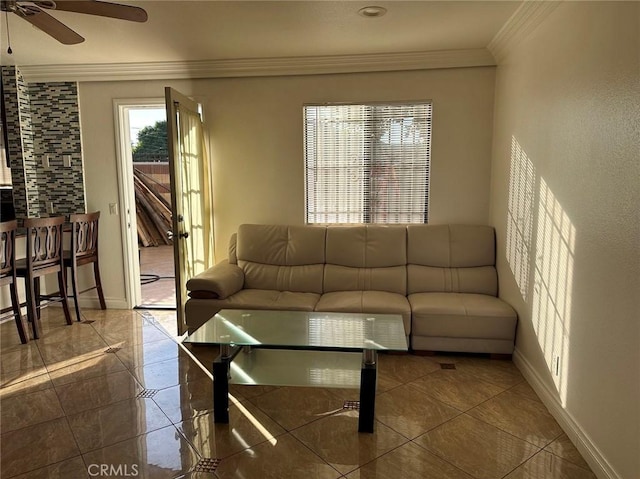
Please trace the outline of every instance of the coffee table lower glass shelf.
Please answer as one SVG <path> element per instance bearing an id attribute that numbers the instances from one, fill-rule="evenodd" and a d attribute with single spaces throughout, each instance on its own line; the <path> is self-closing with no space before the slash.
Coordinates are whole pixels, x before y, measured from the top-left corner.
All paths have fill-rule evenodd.
<path id="1" fill-rule="evenodd" d="M 401 315 L 383 314 L 323 313 L 294 311 L 222 310 L 197 330 L 186 338 L 185 342 L 195 344 L 220 345 L 221 352 L 213 364 L 214 421 L 218 423 L 229 423 L 228 402 L 229 384 L 350 388 L 360 388 L 359 432 L 373 432 L 378 351 L 407 351 L 407 344 Z"/>

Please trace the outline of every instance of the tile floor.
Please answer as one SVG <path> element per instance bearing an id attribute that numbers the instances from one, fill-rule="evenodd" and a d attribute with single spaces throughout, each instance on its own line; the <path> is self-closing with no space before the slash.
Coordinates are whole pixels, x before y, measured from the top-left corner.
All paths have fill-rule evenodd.
<path id="1" fill-rule="evenodd" d="M 20 346 L 13 322 L 0 323 L 1 478 L 38 479 L 105 477 L 285 479 L 289 478 L 504 479 L 595 479 L 583 459 L 511 362 L 468 356 L 380 355 L 375 433 L 357 433 L 357 411 L 343 408 L 344 401 L 359 398 L 356 390 L 232 386 L 230 425 L 213 424 L 211 377 L 197 364 L 190 352 L 173 339 L 175 313 L 152 311 L 84 310 L 85 321 L 66 327 L 60 311 L 52 308 L 43 311 L 43 338 Z M 191 351 L 209 365 L 217 351 L 193 346 Z M 442 369 L 441 363 L 454 363 L 456 369 Z"/>

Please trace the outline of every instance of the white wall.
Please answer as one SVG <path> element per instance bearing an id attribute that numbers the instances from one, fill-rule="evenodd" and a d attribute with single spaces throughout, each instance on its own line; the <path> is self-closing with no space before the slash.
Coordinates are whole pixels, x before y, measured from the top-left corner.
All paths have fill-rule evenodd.
<path id="1" fill-rule="evenodd" d="M 516 361 L 570 435 L 583 451 L 588 448 L 592 467 L 599 477 L 640 478 L 640 227 L 639 81 L 640 77 L 640 2 L 562 2 L 531 35 L 521 42 L 497 68 L 491 195 L 491 222 L 497 227 L 500 296 L 515 306 L 519 315 Z"/>
<path id="2" fill-rule="evenodd" d="M 211 145 L 217 260 L 226 257 L 229 237 L 242 222 L 303 224 L 304 220 L 304 193 L 302 107 L 304 103 L 321 102 L 393 101 L 431 99 L 434 105 L 430 210 L 430 222 L 488 223 L 489 215 L 489 194 L 495 67 L 483 67 L 403 72 L 175 81 L 82 83 L 79 87 L 88 210 L 103 210 L 101 221 L 101 270 L 107 298 L 114 304 L 124 301 L 122 249 L 119 217 L 108 215 L 108 204 L 118 200 L 113 100 L 117 98 L 163 97 L 163 86 L 171 86 L 203 103 L 206 129 Z"/>

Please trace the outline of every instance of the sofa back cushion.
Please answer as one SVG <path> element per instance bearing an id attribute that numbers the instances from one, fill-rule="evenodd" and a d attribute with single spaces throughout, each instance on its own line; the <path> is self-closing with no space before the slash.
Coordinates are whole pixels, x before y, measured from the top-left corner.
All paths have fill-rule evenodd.
<path id="1" fill-rule="evenodd" d="M 429 292 L 452 292 L 485 294 L 497 296 L 497 273 L 495 267 L 495 233 L 493 227 L 481 225 L 408 225 L 407 230 L 407 253 L 408 293 Z"/>
<path id="2" fill-rule="evenodd" d="M 266 289 L 284 291 L 322 293 L 325 256 L 325 228 L 313 226 L 265 225 L 242 224 L 238 229 L 236 247 L 237 264 L 244 271 L 245 279 L 244 289 Z"/>
<path id="3" fill-rule="evenodd" d="M 326 236 L 326 263 L 324 279 L 324 292 L 366 290 L 380 290 L 406 295 L 406 274 L 406 228 L 402 226 L 360 225 L 356 226 L 328 226 Z"/>

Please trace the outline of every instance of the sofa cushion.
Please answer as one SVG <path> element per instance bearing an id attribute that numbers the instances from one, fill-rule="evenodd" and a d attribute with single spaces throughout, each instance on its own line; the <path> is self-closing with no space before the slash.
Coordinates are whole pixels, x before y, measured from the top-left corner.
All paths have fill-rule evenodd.
<path id="1" fill-rule="evenodd" d="M 265 264 L 287 266 L 298 265 L 321 264 L 325 263 L 325 228 L 313 226 L 243 224 L 238 227 L 236 253 L 238 261 L 251 262 Z"/>
<path id="2" fill-rule="evenodd" d="M 386 291 L 339 291 L 325 293 L 321 296 L 315 307 L 315 311 L 332 312 L 341 312 L 364 313 L 397 314 L 402 315 L 405 331 L 408 336 L 411 332 L 411 309 L 407 298 L 403 295 Z"/>
<path id="3" fill-rule="evenodd" d="M 491 295 L 455 293 L 416 293 L 408 296 L 409 301 L 413 315 L 412 334 L 418 336 L 461 338 L 470 338 L 503 339 L 514 340 L 517 317 L 515 310 L 505 302 Z"/>
<path id="4" fill-rule="evenodd" d="M 486 266 L 470 268 L 445 268 L 408 264 L 407 269 L 408 281 L 408 294 L 423 292 L 440 292 L 473 293 L 497 296 L 497 274 L 494 266 Z"/>
<path id="5" fill-rule="evenodd" d="M 325 228 L 312 226 L 262 225 L 254 225 L 244 224 L 238 228 L 236 253 L 238 265 L 244 272 L 244 288 L 249 289 L 321 293 L 322 289 L 325 255 Z"/>
<path id="6" fill-rule="evenodd" d="M 496 296 L 498 287 L 497 274 L 495 267 L 495 234 L 492 227 L 481 225 L 407 225 L 407 264 L 408 281 L 407 286 L 408 294 L 423 292 L 448 292 L 484 294 Z"/>
<path id="7" fill-rule="evenodd" d="M 406 296 L 406 228 L 402 226 L 360 225 L 358 226 L 328 226 L 326 236 L 326 263 L 324 277 L 324 292 L 373 290 L 392 292 Z"/>
<path id="8" fill-rule="evenodd" d="M 316 293 L 250 289 L 244 289 L 222 301 L 211 300 L 217 302 L 221 309 L 256 309 L 279 310 L 290 310 L 313 311 L 315 306 L 321 296 Z"/>
<path id="9" fill-rule="evenodd" d="M 438 267 L 457 268 L 468 267 L 491 266 L 495 265 L 495 235 L 494 230 L 491 226 L 479 225 L 407 225 L 407 263 Z"/>

